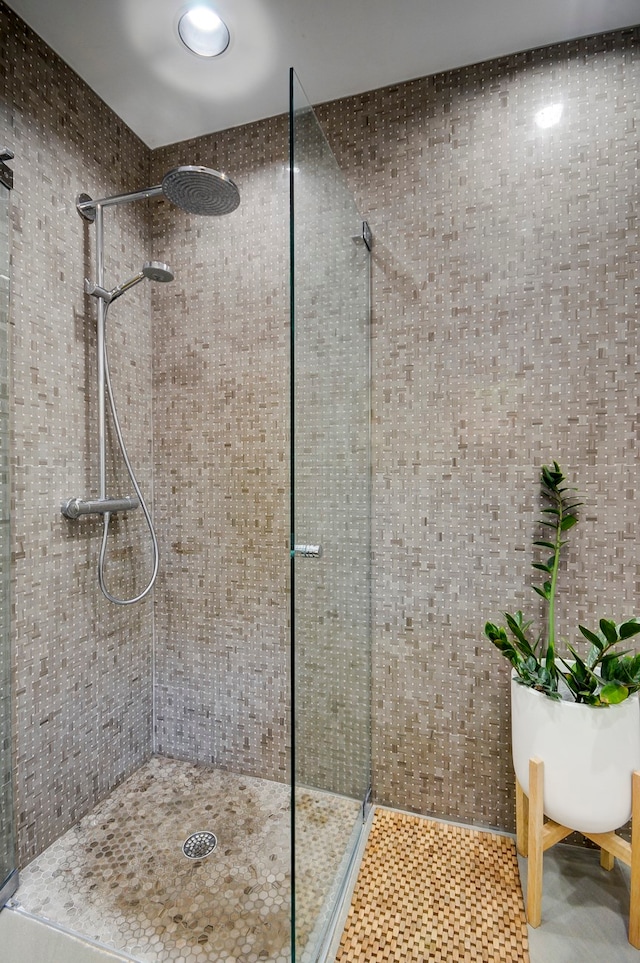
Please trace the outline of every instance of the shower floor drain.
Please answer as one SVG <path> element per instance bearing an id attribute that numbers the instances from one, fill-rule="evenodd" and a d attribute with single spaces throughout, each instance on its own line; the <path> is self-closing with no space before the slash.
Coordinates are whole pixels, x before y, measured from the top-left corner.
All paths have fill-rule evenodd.
<path id="1" fill-rule="evenodd" d="M 190 859 L 201 859 L 207 856 L 217 848 L 217 837 L 211 832 L 205 831 L 201 831 L 192 834 L 187 838 L 183 844 L 183 852 L 186 857 Z"/>

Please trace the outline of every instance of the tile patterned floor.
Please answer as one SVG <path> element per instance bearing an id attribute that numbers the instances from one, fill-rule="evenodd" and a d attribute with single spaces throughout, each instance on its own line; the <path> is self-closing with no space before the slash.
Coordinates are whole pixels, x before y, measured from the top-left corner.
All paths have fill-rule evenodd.
<path id="1" fill-rule="evenodd" d="M 288 786 L 156 756 L 121 786 L 111 796 L 22 871 L 17 900 L 27 910 L 148 963 L 209 963 L 220 960 L 229 963 L 287 963 L 290 959 L 290 792 Z M 299 790 L 297 829 L 302 865 L 310 867 L 298 894 L 298 946 L 305 945 L 331 895 L 358 805 L 330 794 Z M 216 850 L 204 859 L 191 861 L 182 854 L 182 844 L 190 833 L 210 829 L 219 839 Z"/>
<path id="2" fill-rule="evenodd" d="M 332 911 L 340 897 L 340 887 L 348 868 L 352 849 L 357 843 L 357 831 L 361 824 L 362 805 L 355 800 L 307 789 L 296 789 L 296 836 L 297 840 L 295 863 L 296 887 L 296 959 L 303 963 L 315 960 L 315 950 L 331 922 Z"/>

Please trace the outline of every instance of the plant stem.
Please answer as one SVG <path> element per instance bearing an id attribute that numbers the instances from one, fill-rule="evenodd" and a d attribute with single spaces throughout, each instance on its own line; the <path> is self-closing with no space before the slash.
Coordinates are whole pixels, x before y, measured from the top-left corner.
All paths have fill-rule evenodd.
<path id="1" fill-rule="evenodd" d="M 562 532 L 563 510 L 562 497 L 560 493 L 554 490 L 553 494 L 556 502 L 556 506 L 558 513 L 554 552 L 554 558 L 551 576 L 551 584 L 549 594 L 548 621 L 548 646 L 552 651 L 552 655 L 554 658 L 555 642 L 555 598 L 557 578 L 562 544 Z"/>

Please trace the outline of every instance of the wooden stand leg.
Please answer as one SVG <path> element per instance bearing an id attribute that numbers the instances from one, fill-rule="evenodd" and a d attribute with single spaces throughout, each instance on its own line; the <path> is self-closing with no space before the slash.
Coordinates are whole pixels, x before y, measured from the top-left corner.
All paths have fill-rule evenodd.
<path id="1" fill-rule="evenodd" d="M 517 778 L 516 779 L 516 846 L 518 854 L 526 858 L 528 855 L 528 833 L 529 811 L 529 802 Z"/>
<path id="2" fill-rule="evenodd" d="M 542 760 L 534 758 L 529 761 L 529 794 L 528 807 L 529 811 L 527 844 L 528 848 L 527 895 L 527 916 L 529 924 L 533 927 L 539 927 L 541 920 L 542 883 L 543 859 L 543 829 L 544 823 L 543 800 L 543 788 L 544 768 Z"/>
<path id="3" fill-rule="evenodd" d="M 603 848 L 601 848 L 600 853 L 600 864 L 602 868 L 609 871 L 613 870 L 615 863 L 615 859 L 614 855 Z"/>
<path id="4" fill-rule="evenodd" d="M 640 771 L 632 774 L 632 830 L 631 853 L 631 885 L 629 929 L 629 943 L 640 950 Z"/>
<path id="5" fill-rule="evenodd" d="M 527 883 L 527 922 L 533 927 L 539 927 L 541 920 L 542 887 L 543 877 L 543 853 L 573 831 L 569 828 L 556 823 L 550 819 L 545 825 L 543 808 L 544 762 L 536 757 L 529 760 L 529 799 L 516 779 L 516 811 L 517 849 L 520 855 L 528 856 Z M 617 858 L 631 867 L 631 884 L 629 922 L 629 943 L 640 951 L 640 770 L 632 773 L 632 836 L 630 844 L 613 831 L 605 833 L 589 833 L 582 830 L 583 835 L 600 847 L 600 861 L 603 868 L 611 871 Z"/>

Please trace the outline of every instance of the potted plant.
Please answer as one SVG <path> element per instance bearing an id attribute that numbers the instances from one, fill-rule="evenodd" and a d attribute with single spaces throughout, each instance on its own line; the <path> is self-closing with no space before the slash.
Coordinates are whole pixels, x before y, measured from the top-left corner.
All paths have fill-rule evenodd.
<path id="1" fill-rule="evenodd" d="M 633 617 L 618 623 L 602 617 L 597 630 L 577 626 L 589 648 L 580 653 L 576 644 L 561 639 L 564 653 L 560 655 L 556 630 L 555 605 L 560 565 L 569 530 L 577 523 L 580 503 L 556 461 L 541 469 L 541 491 L 546 502 L 541 523 L 545 534 L 533 544 L 545 550 L 545 558 L 532 564 L 543 576 L 543 584 L 532 586 L 547 604 L 546 629 L 534 638 L 522 612 L 505 613 L 506 627 L 486 622 L 485 635 L 512 664 L 512 746 L 515 775 L 527 796 L 529 792 L 529 760 L 536 757 L 544 761 L 544 811 L 553 821 L 586 833 L 606 833 L 620 827 L 631 817 L 631 774 L 640 768 L 640 656 L 621 650 L 619 646 L 640 632 L 640 619 Z"/>

